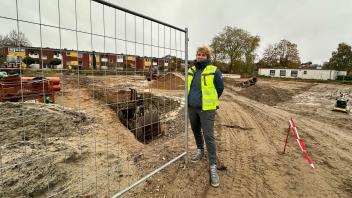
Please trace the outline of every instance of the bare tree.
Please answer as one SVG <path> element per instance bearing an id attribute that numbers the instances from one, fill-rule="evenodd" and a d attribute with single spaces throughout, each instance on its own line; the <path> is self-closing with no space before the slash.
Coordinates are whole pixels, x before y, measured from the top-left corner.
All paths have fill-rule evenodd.
<path id="1" fill-rule="evenodd" d="M 16 30 L 12 30 L 8 33 L 10 34 L 4 35 L 5 36 L 0 35 L 0 45 L 3 46 L 17 46 L 26 47 L 31 46 L 31 44 L 29 40 L 27 38 L 23 32 L 19 32 L 19 34 Z"/>
<path id="2" fill-rule="evenodd" d="M 300 64 L 300 60 L 298 51 L 296 43 L 292 43 L 285 39 L 280 41 L 280 42 L 273 45 L 269 45 L 265 50 L 263 54 L 263 58 L 260 60 L 259 65 L 262 67 L 278 67 L 297 68 Z"/>
<path id="3" fill-rule="evenodd" d="M 263 58 L 260 61 L 260 65 L 264 66 L 265 67 L 275 67 L 279 64 L 278 60 L 277 56 L 278 57 L 277 51 L 276 51 L 274 46 L 273 45 L 269 45 L 265 50 L 263 54 Z"/>

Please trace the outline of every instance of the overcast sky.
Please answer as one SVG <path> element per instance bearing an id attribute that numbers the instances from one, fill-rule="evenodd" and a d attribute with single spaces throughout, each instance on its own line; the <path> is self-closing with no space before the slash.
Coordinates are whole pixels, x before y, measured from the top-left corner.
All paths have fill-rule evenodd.
<path id="1" fill-rule="evenodd" d="M 302 62 L 310 61 L 320 64 L 329 59 L 332 51 L 337 48 L 338 43 L 345 42 L 352 45 L 352 0 L 347 0 L 107 0 L 112 3 L 182 28 L 188 27 L 190 40 L 189 47 L 189 56 L 191 60 L 194 56 L 196 47 L 200 45 L 209 45 L 213 36 L 222 31 L 225 26 L 229 25 L 244 29 L 253 35 L 260 35 L 261 41 L 257 54 L 261 57 L 264 49 L 270 44 L 278 42 L 282 39 L 286 39 L 297 44 Z M 172 30 L 170 39 L 170 30 L 166 27 L 165 38 L 163 28 L 145 21 L 144 40 L 142 31 L 143 21 L 137 17 L 135 25 L 133 16 L 127 15 L 127 25 L 126 36 L 124 29 L 124 14 L 117 11 L 116 37 L 140 43 L 150 44 L 150 40 L 156 45 L 163 46 L 165 41 L 166 48 L 182 50 L 183 46 L 183 35 L 179 32 Z M 93 37 L 93 50 L 100 51 L 137 53 L 146 55 L 161 56 L 165 54 L 184 56 L 181 52 L 173 50 L 169 52 L 167 49 L 145 46 L 143 51 L 142 45 L 131 42 L 126 45 L 121 40 L 115 43 L 113 39 L 106 39 L 105 46 L 102 37 Z M 42 23 L 58 26 L 57 0 L 41 0 Z M 38 0 L 19 0 L 19 18 L 39 22 Z M 61 0 L 61 25 L 75 30 L 74 9 L 74 0 Z M 78 28 L 90 33 L 89 6 L 89 0 L 77 0 L 79 6 L 78 13 Z M 42 28 L 42 46 L 55 47 L 60 45 L 59 32 L 53 28 Z M 102 23 L 102 7 L 93 2 L 93 33 L 104 35 L 104 29 Z M 20 22 L 20 30 L 26 33 L 33 45 L 40 45 L 39 27 Z M 106 8 L 105 13 L 105 35 L 115 36 L 114 10 Z M 0 4 L 2 8 L 0 15 L 3 16 L 16 18 L 15 0 L 0 0 Z M 61 47 L 76 49 L 76 33 L 68 31 L 62 31 Z M 78 34 L 78 49 L 92 50 L 90 35 Z M 0 18 L 0 34 L 6 33 L 11 29 L 16 28 L 16 22 Z"/>

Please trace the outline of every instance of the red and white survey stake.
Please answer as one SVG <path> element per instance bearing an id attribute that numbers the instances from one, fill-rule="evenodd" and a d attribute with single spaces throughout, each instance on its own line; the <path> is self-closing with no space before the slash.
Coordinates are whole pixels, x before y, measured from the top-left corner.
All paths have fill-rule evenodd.
<path id="1" fill-rule="evenodd" d="M 286 147 L 289 134 L 290 130 L 291 130 L 296 140 L 308 163 L 312 168 L 315 168 L 313 163 L 308 154 L 306 150 L 306 148 L 304 144 L 303 139 L 301 139 L 298 133 L 297 128 L 292 118 L 289 121 L 289 126 L 285 143 L 284 152 L 285 152 Z"/>

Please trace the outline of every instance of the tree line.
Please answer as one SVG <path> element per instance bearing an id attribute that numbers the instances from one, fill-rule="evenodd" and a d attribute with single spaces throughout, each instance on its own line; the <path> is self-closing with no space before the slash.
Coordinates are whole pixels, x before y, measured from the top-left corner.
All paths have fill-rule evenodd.
<path id="1" fill-rule="evenodd" d="M 267 46 L 262 55 L 261 59 L 257 60 L 258 56 L 256 53 L 260 43 L 260 37 L 257 35 L 252 35 L 247 31 L 236 27 L 226 26 L 222 31 L 214 36 L 211 41 L 210 46 L 212 53 L 213 64 L 219 67 L 224 73 L 235 73 L 245 75 L 252 75 L 256 72 L 257 68 L 299 68 L 301 64 L 298 48 L 296 44 L 285 39 Z M 352 75 L 352 54 L 351 45 L 344 43 L 340 43 L 335 51 L 333 51 L 329 61 L 323 64 L 323 69 L 332 69 L 342 71 L 347 71 Z M 0 47 L 5 46 L 15 46 L 28 47 L 32 45 L 26 37 L 24 33 L 12 30 L 6 35 L 0 35 Z M 6 60 L 6 55 L 0 50 L 0 65 L 4 64 Z M 35 61 L 27 56 L 23 61 L 27 64 L 31 64 Z M 58 60 L 52 60 L 52 64 L 60 64 Z"/>
<path id="2" fill-rule="evenodd" d="M 253 75 L 256 71 L 257 68 L 298 68 L 302 65 L 300 58 L 298 49 L 296 44 L 285 39 L 283 39 L 276 43 L 270 44 L 264 51 L 261 58 L 256 61 L 257 57 L 256 51 L 259 46 L 260 38 L 258 35 L 252 35 L 245 30 L 236 27 L 226 26 L 223 31 L 215 35 L 212 39 L 210 45 L 212 52 L 213 64 L 219 67 L 224 73 L 235 73 L 245 75 Z M 351 45 L 344 43 L 339 43 L 337 50 L 333 51 L 330 60 L 323 65 L 323 69 L 332 69 L 352 73 L 352 56 Z M 306 64 L 312 64 L 310 62 Z"/>

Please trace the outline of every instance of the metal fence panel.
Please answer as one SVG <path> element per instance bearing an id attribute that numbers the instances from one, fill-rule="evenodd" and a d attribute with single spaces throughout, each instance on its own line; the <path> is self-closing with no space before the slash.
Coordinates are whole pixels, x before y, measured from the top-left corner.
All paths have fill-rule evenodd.
<path id="1" fill-rule="evenodd" d="M 54 0 L 50 1 L 34 0 L 0 0 L 4 11 L 0 15 L 0 55 L 5 58 L 0 61 L 0 142 L 0 193 L 1 197 L 29 196 L 46 197 L 77 196 L 118 197 L 132 190 L 149 178 L 180 159 L 188 160 L 187 87 L 188 53 L 188 29 L 183 29 L 101 0 Z"/>

